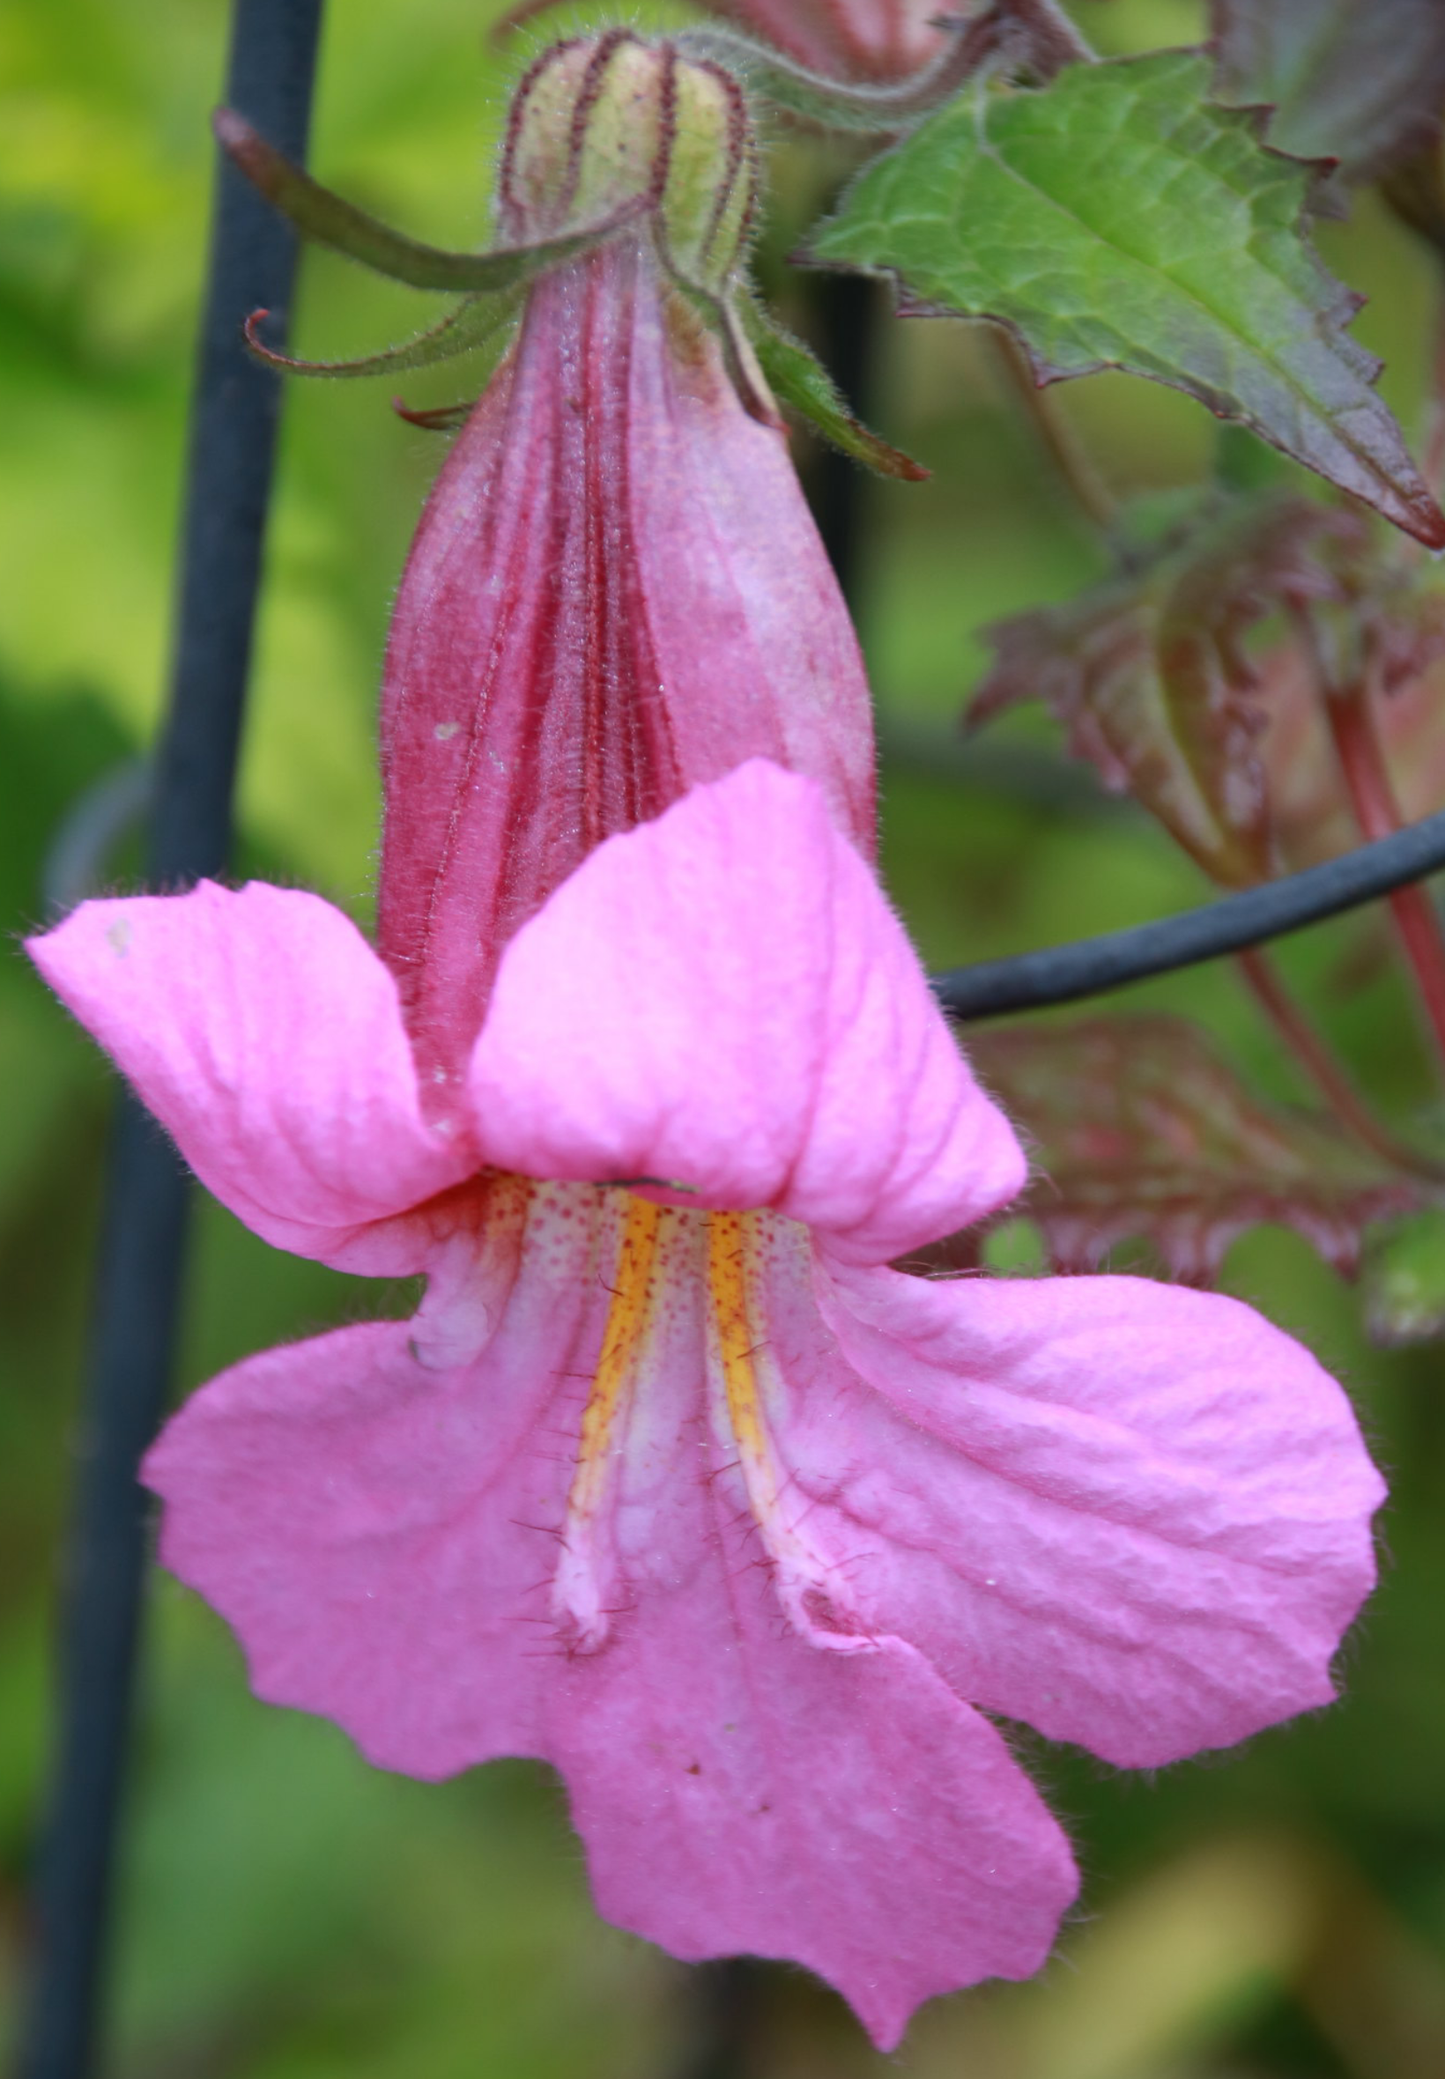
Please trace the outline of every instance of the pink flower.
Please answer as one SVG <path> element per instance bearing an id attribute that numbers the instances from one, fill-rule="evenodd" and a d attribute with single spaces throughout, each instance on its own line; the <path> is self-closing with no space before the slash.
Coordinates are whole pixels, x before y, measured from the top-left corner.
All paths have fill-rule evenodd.
<path id="1" fill-rule="evenodd" d="M 939 53 L 947 33 L 933 26 L 934 17 L 951 11 L 934 0 L 705 0 L 710 9 L 769 42 L 806 67 L 825 76 L 858 81 L 896 80 L 920 69 Z"/>
<path id="2" fill-rule="evenodd" d="M 377 1765 L 435 1778 L 503 1753 L 545 1756 L 566 1778 L 602 1912 L 689 1959 L 742 1951 L 800 1959 L 841 1989 L 886 2048 L 920 1999 L 992 1974 L 1026 1976 L 1041 1964 L 1077 1882 L 1067 1843 L 986 1713 L 1004 1713 L 1123 1765 L 1150 1766 L 1233 1740 L 1333 1696 L 1328 1660 L 1373 1579 L 1369 1519 L 1382 1494 L 1343 1394 L 1300 1346 L 1235 1301 L 1127 1278 L 923 1281 L 888 1262 L 1008 1199 L 1025 1173 L 1011 1129 L 971 1079 L 904 937 L 817 785 L 757 760 L 594 852 L 505 947 L 455 1123 L 428 1124 L 391 974 L 349 923 L 316 897 L 262 886 L 88 903 L 30 949 L 45 975 L 127 1073 L 211 1190 L 271 1242 L 360 1272 L 428 1275 L 415 1319 L 359 1325 L 245 1361 L 196 1394 L 150 1453 L 145 1477 L 167 1502 L 161 1556 L 235 1625 L 260 1696 L 336 1718 Z"/>

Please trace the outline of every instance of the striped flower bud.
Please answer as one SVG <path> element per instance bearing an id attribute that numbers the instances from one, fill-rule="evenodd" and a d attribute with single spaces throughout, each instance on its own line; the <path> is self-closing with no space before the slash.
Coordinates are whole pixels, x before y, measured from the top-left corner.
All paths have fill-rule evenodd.
<path id="1" fill-rule="evenodd" d="M 524 76 L 513 101 L 498 188 L 502 234 L 515 244 L 531 243 L 596 226 L 635 207 L 650 207 L 660 259 L 679 280 L 719 294 L 742 260 L 756 192 L 755 148 L 746 103 L 738 82 L 719 65 L 685 56 L 670 41 L 648 42 L 628 30 L 563 42 L 544 53 Z"/>

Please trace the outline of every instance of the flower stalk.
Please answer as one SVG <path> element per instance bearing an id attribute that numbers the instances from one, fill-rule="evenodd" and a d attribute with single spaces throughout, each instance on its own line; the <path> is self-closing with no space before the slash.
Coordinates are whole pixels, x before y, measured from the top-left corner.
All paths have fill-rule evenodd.
<path id="1" fill-rule="evenodd" d="M 996 0 L 968 19 L 940 11 L 923 24 L 900 25 L 896 11 L 870 22 L 868 4 L 856 8 L 861 35 L 840 34 L 836 10 L 830 10 L 814 31 L 792 7 L 780 11 L 770 0 L 727 0 L 715 10 L 731 14 L 772 40 L 764 43 L 727 29 L 688 29 L 679 40 L 691 54 L 715 59 L 740 73 L 757 96 L 804 121 L 832 131 L 887 135 L 909 128 L 952 98 L 971 78 L 1000 66 L 1046 82 L 1067 64 L 1093 59 L 1092 50 L 1054 0 Z M 944 37 L 940 47 L 917 70 L 905 70 L 937 36 Z M 845 80 L 840 70 L 851 62 L 876 76 Z M 812 57 L 812 65 L 776 47 L 779 43 Z"/>

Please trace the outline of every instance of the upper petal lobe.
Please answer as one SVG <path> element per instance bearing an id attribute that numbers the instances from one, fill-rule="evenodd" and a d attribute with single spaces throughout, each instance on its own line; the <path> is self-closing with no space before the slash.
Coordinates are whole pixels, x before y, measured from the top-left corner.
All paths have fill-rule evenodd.
<path id="1" fill-rule="evenodd" d="M 878 1262 L 970 1221 L 1013 1195 L 1024 1181 L 1024 1160 L 1007 1122 L 974 1082 L 929 991 L 916 957 L 861 858 L 837 831 L 817 785 L 754 760 L 718 784 L 698 789 L 661 818 L 600 848 L 507 947 L 469 1076 L 477 1136 L 493 1163 L 537 1176 L 662 1180 L 702 1206 L 772 1207 L 829 1233 L 834 1247 L 854 1260 Z"/>
<path id="2" fill-rule="evenodd" d="M 253 883 L 236 892 L 205 881 L 185 895 L 86 902 L 27 949 L 49 983 L 114 1058 L 207 1187 L 267 1241 L 304 1255 L 346 1259 L 351 1268 L 420 1269 L 408 1259 L 364 1264 L 346 1251 L 356 1229 L 405 1209 L 459 1179 L 476 1164 L 470 1151 L 422 1123 L 414 1067 L 391 977 L 348 918 L 317 896 Z"/>
<path id="3" fill-rule="evenodd" d="M 716 780 L 751 756 L 766 756 L 821 781 L 841 825 L 869 847 L 875 813 L 871 707 L 855 635 L 778 430 L 760 425 L 742 408 L 714 341 L 667 287 L 647 241 L 625 237 L 532 285 L 516 349 L 503 360 L 441 472 L 417 532 L 393 616 L 381 712 L 386 811 L 378 906 L 379 945 L 402 985 L 411 1032 L 427 1065 L 460 1066 L 479 1030 L 501 947 L 600 841 L 658 814 L 692 785 Z"/>

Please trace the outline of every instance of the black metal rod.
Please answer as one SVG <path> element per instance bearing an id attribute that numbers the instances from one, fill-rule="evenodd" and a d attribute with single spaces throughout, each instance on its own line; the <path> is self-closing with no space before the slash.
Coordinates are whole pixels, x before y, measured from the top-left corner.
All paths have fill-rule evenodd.
<path id="1" fill-rule="evenodd" d="M 127 1097 L 119 1105 L 112 1138 L 60 1621 L 58 1737 L 49 1805 L 36 1870 L 31 1968 L 17 2064 L 20 2079 L 85 2079 L 96 2058 L 115 1834 L 129 1735 L 145 1556 L 145 1509 L 136 1469 L 162 1413 L 172 1368 L 190 1194 L 177 1157 L 139 1106 Z M 295 277 L 295 236 L 224 160 L 219 166 L 191 435 L 170 703 L 158 756 L 147 856 L 150 885 L 177 888 L 222 870 L 230 850 L 233 784 L 249 665 L 279 407 L 279 383 L 243 352 L 240 325 L 258 305 L 285 313 Z M 321 0 L 235 0 L 226 98 L 295 159 L 305 157 Z"/>
<path id="2" fill-rule="evenodd" d="M 1445 815 L 1445 810 L 1335 859 L 1167 919 L 1013 957 L 950 970 L 931 978 L 941 1006 L 955 1018 L 970 1020 L 1065 1003 L 1237 951 L 1289 933 L 1379 897 L 1445 867 Z"/>
<path id="3" fill-rule="evenodd" d="M 674 2079 L 745 2079 L 755 2060 L 768 1966 L 759 1959 L 743 1956 L 692 1965 L 689 1979 L 691 2038 Z"/>
<path id="4" fill-rule="evenodd" d="M 811 278 L 821 357 L 850 407 L 864 422 L 871 422 L 881 303 L 881 284 L 864 275 L 824 272 Z M 821 444 L 810 487 L 815 522 L 843 594 L 856 619 L 865 553 L 865 510 L 871 486 L 866 469 L 828 444 Z"/>

